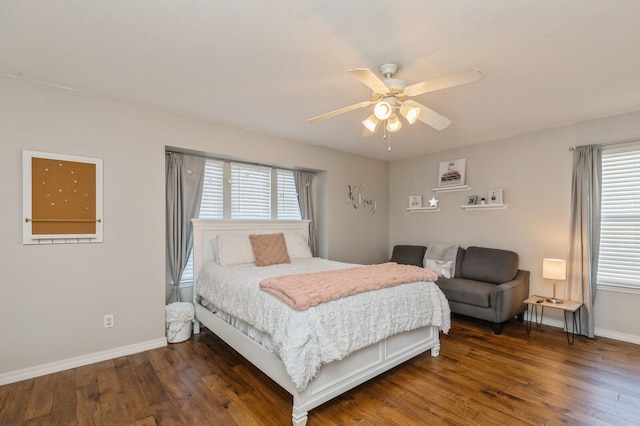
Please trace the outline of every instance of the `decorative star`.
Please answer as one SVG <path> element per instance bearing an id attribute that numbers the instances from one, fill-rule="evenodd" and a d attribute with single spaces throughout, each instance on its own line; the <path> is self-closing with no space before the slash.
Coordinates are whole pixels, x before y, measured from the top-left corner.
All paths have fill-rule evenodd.
<path id="1" fill-rule="evenodd" d="M 429 200 L 430 206 L 431 207 L 437 207 L 437 205 L 439 201 L 440 200 L 435 199 L 435 197 L 431 197 L 433 198 Z"/>

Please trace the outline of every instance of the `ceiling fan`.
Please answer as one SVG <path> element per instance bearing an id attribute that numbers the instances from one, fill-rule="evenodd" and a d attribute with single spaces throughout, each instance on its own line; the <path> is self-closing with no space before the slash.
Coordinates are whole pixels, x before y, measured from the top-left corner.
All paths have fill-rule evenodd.
<path id="1" fill-rule="evenodd" d="M 362 122 L 366 129 L 364 135 L 372 134 L 381 122 L 386 122 L 385 129 L 390 132 L 394 132 L 400 129 L 402 124 L 398 116 L 398 112 L 412 125 L 417 119 L 438 130 L 442 130 L 448 127 L 451 122 L 448 118 L 413 100 L 407 98 L 443 89 L 476 81 L 481 78 L 481 73 L 474 68 L 443 76 L 407 86 L 405 82 L 399 79 L 392 78 L 401 66 L 396 63 L 386 63 L 379 66 L 379 72 L 386 79 L 382 80 L 368 68 L 356 68 L 348 70 L 352 75 L 372 90 L 371 100 L 360 102 L 307 120 L 312 123 L 375 104 L 374 111 L 367 119 Z"/>

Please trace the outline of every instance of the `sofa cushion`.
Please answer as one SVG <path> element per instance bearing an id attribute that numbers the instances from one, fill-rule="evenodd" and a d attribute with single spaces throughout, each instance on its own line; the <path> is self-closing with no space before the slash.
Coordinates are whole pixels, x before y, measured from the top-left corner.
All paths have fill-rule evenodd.
<path id="1" fill-rule="evenodd" d="M 519 255 L 512 251 L 471 246 L 466 249 L 461 270 L 461 278 L 497 284 L 501 284 L 513 280 L 518 272 Z"/>
<path id="2" fill-rule="evenodd" d="M 399 264 L 404 264 L 418 266 L 423 266 L 423 258 L 426 250 L 426 246 L 402 245 L 396 245 L 393 249 L 392 258 L 391 256 L 390 262 L 395 262 Z"/>
<path id="3" fill-rule="evenodd" d="M 490 308 L 490 294 L 491 290 L 496 288 L 494 284 L 460 278 L 438 278 L 436 283 L 449 301 L 482 307 L 486 308 Z"/>

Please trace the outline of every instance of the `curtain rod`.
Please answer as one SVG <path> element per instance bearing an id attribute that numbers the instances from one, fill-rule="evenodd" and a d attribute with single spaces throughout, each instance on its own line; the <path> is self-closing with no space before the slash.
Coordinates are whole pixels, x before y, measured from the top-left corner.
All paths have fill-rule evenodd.
<path id="1" fill-rule="evenodd" d="M 596 144 L 592 144 L 595 145 L 606 146 L 610 145 L 621 144 L 640 141 L 640 139 L 636 138 L 632 139 L 630 139 L 617 141 L 613 141 Z M 584 146 L 589 146 L 587 145 L 579 145 L 577 146 L 571 146 L 569 147 L 569 151 L 574 151 L 577 147 Z"/>
<path id="2" fill-rule="evenodd" d="M 249 165 L 259 166 L 292 171 L 301 171 L 313 173 L 317 174 L 323 170 L 302 168 L 298 167 L 283 166 L 272 163 L 261 163 L 253 161 L 248 161 L 238 160 L 231 157 L 223 156 L 216 156 L 197 153 L 186 151 L 185 152 L 177 150 L 174 151 L 170 150 L 165 150 L 165 155 L 169 156 L 173 154 L 181 154 L 190 155 L 203 158 L 227 162 L 231 162 Z"/>

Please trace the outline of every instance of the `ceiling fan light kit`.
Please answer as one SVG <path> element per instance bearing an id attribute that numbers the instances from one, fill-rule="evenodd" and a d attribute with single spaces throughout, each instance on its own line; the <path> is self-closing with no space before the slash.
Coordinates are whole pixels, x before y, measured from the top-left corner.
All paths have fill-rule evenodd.
<path id="1" fill-rule="evenodd" d="M 456 73 L 435 78 L 407 86 L 404 81 L 392 78 L 401 66 L 397 63 L 385 63 L 378 67 L 380 74 L 386 78 L 382 80 L 368 68 L 357 68 L 349 70 L 350 74 L 372 90 L 372 97 L 370 101 L 365 101 L 349 106 L 312 118 L 308 122 L 315 122 L 353 110 L 366 107 L 375 104 L 373 113 L 361 123 L 373 134 L 381 121 L 386 121 L 384 129 L 390 132 L 398 131 L 402 126 L 396 111 L 406 119 L 408 123 L 412 124 L 419 120 L 437 130 L 442 130 L 450 125 L 451 121 L 446 117 L 413 100 L 405 100 L 405 98 L 419 95 L 476 81 L 481 78 L 481 73 L 477 70 L 472 68 Z M 385 132 L 383 138 L 387 137 Z"/>

